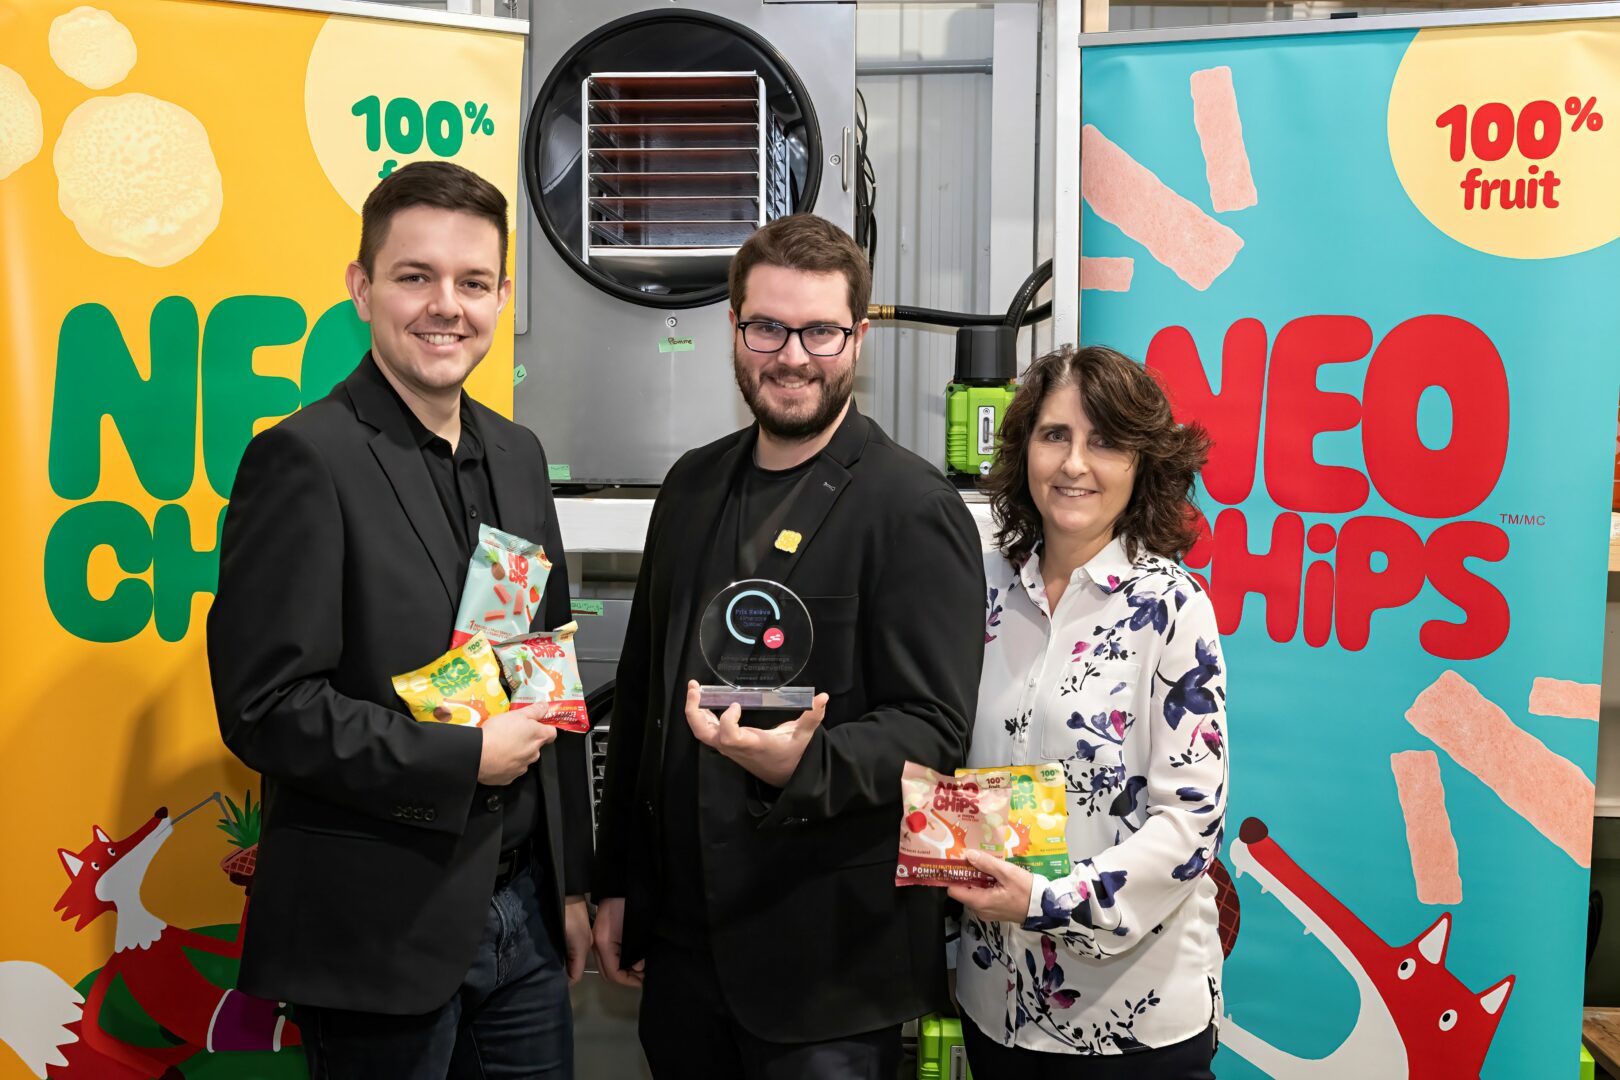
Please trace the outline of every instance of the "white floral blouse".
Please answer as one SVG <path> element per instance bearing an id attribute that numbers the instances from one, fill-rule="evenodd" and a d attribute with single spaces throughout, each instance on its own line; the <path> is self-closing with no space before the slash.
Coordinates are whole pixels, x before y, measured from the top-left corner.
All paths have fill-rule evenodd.
<path id="1" fill-rule="evenodd" d="M 1054 612 L 1049 612 L 1038 552 L 1019 569 L 997 553 L 986 554 L 987 606 L 985 655 L 969 767 L 1061 761 L 1067 777 L 1070 874 L 1055 881 L 1038 876 L 1023 925 L 964 920 L 957 963 L 959 1004 L 984 1033 L 1004 1045 L 1057 1053 L 1112 1054 L 1168 1046 L 1199 1034 L 1218 1018 L 1222 956 L 1217 925 L 1216 886 L 1205 872 L 1219 851 L 1226 807 L 1228 767 L 1225 725 L 1225 674 L 1211 599 L 1177 563 L 1143 552 L 1133 563 L 1117 538 L 1072 576 Z"/>

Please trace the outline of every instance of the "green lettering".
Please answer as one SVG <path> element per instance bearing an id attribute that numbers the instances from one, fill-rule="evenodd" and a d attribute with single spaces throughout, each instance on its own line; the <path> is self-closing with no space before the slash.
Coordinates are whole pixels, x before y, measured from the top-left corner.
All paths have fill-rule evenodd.
<path id="1" fill-rule="evenodd" d="M 78 504 L 65 512 L 53 526 L 46 540 L 44 559 L 44 585 L 48 604 L 58 623 L 73 636 L 96 642 L 116 642 L 132 638 L 146 626 L 153 612 L 153 591 L 145 581 L 129 577 L 119 582 L 108 599 L 97 599 L 88 588 L 88 565 L 91 554 L 103 544 L 112 548 L 122 571 L 131 575 L 145 572 L 152 564 L 153 549 L 152 534 L 142 514 L 127 504 L 104 501 Z"/>
<path id="2" fill-rule="evenodd" d="M 59 334 L 48 460 L 51 489 L 63 499 L 85 499 L 94 494 L 100 479 L 102 417 L 111 415 L 144 490 L 160 499 L 178 499 L 190 489 L 194 473 L 197 397 L 198 320 L 195 307 L 185 297 L 173 296 L 161 300 L 153 309 L 149 328 L 150 378 L 141 378 L 114 316 L 100 304 L 80 304 L 65 316 Z"/>
<path id="3" fill-rule="evenodd" d="M 180 505 L 168 504 L 158 509 L 153 522 L 153 590 L 155 594 L 155 624 L 159 635 L 164 641 L 175 642 L 184 639 L 189 628 L 194 596 L 199 593 L 213 595 L 217 590 L 219 562 L 219 540 L 226 510 L 222 507 L 216 520 L 215 543 L 211 550 L 199 552 L 192 548 L 190 515 Z"/>
<path id="4" fill-rule="evenodd" d="M 202 352 L 203 446 L 204 469 L 214 492 L 228 498 L 239 461 L 252 437 L 254 424 L 259 418 L 284 416 L 299 407 L 299 386 L 291 379 L 258 375 L 253 369 L 253 356 L 257 348 L 290 344 L 303 337 L 307 323 L 302 307 L 287 297 L 240 296 L 224 299 L 211 310 L 204 330 Z"/>
<path id="5" fill-rule="evenodd" d="M 359 318 L 352 301 L 344 300 L 324 312 L 311 330 L 304 351 L 300 376 L 302 405 L 306 406 L 327 395 L 337 384 L 354 371 L 359 360 L 370 348 L 370 328 Z"/>

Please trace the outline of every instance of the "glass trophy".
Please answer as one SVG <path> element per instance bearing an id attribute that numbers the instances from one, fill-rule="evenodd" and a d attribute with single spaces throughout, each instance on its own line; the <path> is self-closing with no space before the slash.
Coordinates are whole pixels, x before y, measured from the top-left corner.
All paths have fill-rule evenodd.
<path id="1" fill-rule="evenodd" d="M 815 688 L 789 685 L 803 669 L 811 653 L 814 633 L 809 612 L 801 599 L 783 584 L 765 579 L 748 579 L 728 585 L 709 602 L 699 625 L 699 643 L 704 660 L 724 685 L 702 685 L 701 704 L 717 713 L 734 703 L 745 710 L 756 709 L 802 711 L 811 709 Z"/>

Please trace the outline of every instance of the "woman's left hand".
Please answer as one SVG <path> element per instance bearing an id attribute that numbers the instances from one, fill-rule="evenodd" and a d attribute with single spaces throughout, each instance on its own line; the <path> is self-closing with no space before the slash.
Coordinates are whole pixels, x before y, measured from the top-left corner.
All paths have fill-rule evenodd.
<path id="1" fill-rule="evenodd" d="M 951 898 L 961 903 L 982 920 L 1022 924 L 1028 916 L 1030 899 L 1035 879 L 1030 872 L 1017 865 L 980 851 L 969 849 L 964 854 L 966 861 L 975 869 L 994 879 L 991 886 L 951 885 L 947 891 Z"/>

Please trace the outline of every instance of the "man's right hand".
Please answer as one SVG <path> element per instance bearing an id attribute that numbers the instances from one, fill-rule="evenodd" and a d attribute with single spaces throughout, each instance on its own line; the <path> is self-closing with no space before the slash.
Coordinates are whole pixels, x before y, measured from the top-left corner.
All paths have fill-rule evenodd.
<path id="1" fill-rule="evenodd" d="M 483 740 L 477 780 L 480 784 L 496 786 L 508 785 L 520 777 L 538 758 L 543 747 L 555 740 L 559 731 L 556 727 L 539 722 L 552 710 L 549 704 L 535 704 L 493 716 L 482 725 Z"/>
<path id="2" fill-rule="evenodd" d="M 644 962 L 639 961 L 627 970 L 620 970 L 625 899 L 621 898 L 602 899 L 597 909 L 593 930 L 594 944 L 602 976 L 611 984 L 640 989 L 644 978 Z"/>

